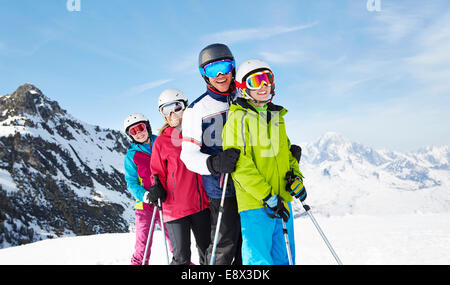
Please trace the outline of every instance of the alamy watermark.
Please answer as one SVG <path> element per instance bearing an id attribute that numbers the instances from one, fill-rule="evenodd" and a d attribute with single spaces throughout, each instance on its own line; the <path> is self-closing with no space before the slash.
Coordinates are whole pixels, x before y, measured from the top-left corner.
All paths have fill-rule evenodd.
<path id="1" fill-rule="evenodd" d="M 371 12 L 375 12 L 373 11 L 380 12 L 381 10 L 381 0 L 367 0 L 366 6 L 368 11 Z"/>
<path id="2" fill-rule="evenodd" d="M 66 5 L 67 10 L 70 12 L 74 12 L 74 11 L 78 12 L 81 11 L 81 0 L 67 0 Z"/>

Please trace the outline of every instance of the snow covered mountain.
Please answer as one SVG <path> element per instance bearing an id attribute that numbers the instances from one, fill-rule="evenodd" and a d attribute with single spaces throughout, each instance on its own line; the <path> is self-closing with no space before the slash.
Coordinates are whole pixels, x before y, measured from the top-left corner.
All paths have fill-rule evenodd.
<path id="1" fill-rule="evenodd" d="M 415 152 L 403 153 L 385 150 L 375 150 L 358 143 L 352 142 L 338 133 L 328 132 L 314 142 L 301 144 L 303 148 L 303 156 L 300 166 L 305 176 L 305 182 L 308 192 L 310 205 L 314 205 L 322 212 L 330 215 L 345 214 L 367 214 L 414 213 L 418 212 L 439 213 L 450 211 L 450 146 L 423 148 Z"/>
<path id="2" fill-rule="evenodd" d="M 39 89 L 30 84 L 25 84 L 17 89 L 14 93 L 0 97 L 0 248 L 63 235 L 79 235 L 114 232 L 126 232 L 132 215 L 132 197 L 127 193 L 123 173 L 123 158 L 129 144 L 125 135 L 120 132 L 83 123 L 70 115 L 55 102 L 46 97 Z"/>

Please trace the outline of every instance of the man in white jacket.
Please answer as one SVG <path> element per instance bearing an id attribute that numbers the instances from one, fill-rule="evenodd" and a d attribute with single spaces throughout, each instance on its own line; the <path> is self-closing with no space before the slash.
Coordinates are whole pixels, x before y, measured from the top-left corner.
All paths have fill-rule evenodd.
<path id="1" fill-rule="evenodd" d="M 223 152 L 222 145 L 222 130 L 225 123 L 230 105 L 236 96 L 234 80 L 235 74 L 235 60 L 230 50 L 225 44 L 213 44 L 204 48 L 199 54 L 199 70 L 207 85 L 206 92 L 190 104 L 184 113 L 182 126 L 183 136 L 181 158 L 188 169 L 202 175 L 202 181 L 210 202 L 211 216 L 211 239 L 213 242 L 216 227 L 225 173 L 233 173 L 240 151 L 233 148 Z M 242 241 L 240 229 L 240 220 L 238 212 L 234 186 L 230 177 L 227 184 L 222 220 L 220 228 L 214 264 L 221 265 L 242 265 L 241 252 Z M 210 261 L 213 244 L 211 244 L 208 253 L 208 260 Z"/>

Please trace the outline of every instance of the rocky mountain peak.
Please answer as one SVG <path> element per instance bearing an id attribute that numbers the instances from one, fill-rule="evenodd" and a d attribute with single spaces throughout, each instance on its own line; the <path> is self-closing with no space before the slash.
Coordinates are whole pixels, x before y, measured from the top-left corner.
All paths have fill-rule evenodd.
<path id="1" fill-rule="evenodd" d="M 128 138 L 122 132 L 84 123 L 63 110 L 57 102 L 50 99 L 32 84 L 24 84 L 11 94 L 0 97 L 0 248 L 58 236 L 75 234 L 79 235 L 108 232 L 122 232 L 128 229 L 129 218 L 132 214 L 133 199 L 127 191 L 123 173 L 123 160 L 129 144 Z"/>
<path id="2" fill-rule="evenodd" d="M 7 117 L 27 116 L 28 115 L 40 117 L 45 123 L 51 118 L 57 115 L 66 115 L 66 111 L 59 106 L 58 102 L 51 100 L 42 93 L 40 89 L 31 84 L 27 83 L 18 87 L 16 91 L 9 95 L 0 97 L 0 120 L 1 120 Z"/>

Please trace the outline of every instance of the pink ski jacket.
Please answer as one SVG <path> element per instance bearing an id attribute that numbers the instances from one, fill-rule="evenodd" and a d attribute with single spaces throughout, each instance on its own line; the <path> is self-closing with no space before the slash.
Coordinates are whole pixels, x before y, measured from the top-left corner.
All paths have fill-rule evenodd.
<path id="1" fill-rule="evenodd" d="M 167 196 L 166 201 L 162 204 L 165 223 L 175 220 L 194 214 L 203 210 L 209 208 L 209 202 L 203 187 L 201 175 L 188 170 L 183 162 L 180 158 L 181 148 L 181 144 L 183 139 L 181 133 L 176 129 L 172 127 L 168 127 L 155 141 L 152 151 L 151 164 L 151 170 L 152 174 L 157 174 L 164 188 L 167 192 Z"/>

